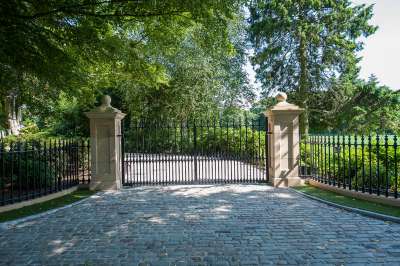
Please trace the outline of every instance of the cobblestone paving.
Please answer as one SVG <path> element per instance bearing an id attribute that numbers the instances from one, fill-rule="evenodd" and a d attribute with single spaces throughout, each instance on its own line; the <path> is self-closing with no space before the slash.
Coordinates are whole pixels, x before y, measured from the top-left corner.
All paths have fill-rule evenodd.
<path id="1" fill-rule="evenodd" d="M 20 223 L 12 228 L 0 230 L 0 264 L 5 265 L 269 265 L 354 265 L 377 264 L 400 265 L 400 225 L 381 221 L 340 210 L 302 197 L 295 193 L 284 189 L 276 189 L 261 185 L 229 185 L 211 186 L 198 186 L 143 187 L 98 195 L 76 205 L 29 221 Z"/>

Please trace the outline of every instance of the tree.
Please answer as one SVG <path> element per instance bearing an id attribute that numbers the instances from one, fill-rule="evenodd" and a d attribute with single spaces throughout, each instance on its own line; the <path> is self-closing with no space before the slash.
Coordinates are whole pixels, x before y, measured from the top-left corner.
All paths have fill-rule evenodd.
<path id="1" fill-rule="evenodd" d="M 348 132 L 353 132 L 390 131 L 397 134 L 400 130 L 399 126 L 400 118 L 400 94 L 385 86 L 380 86 L 376 77 L 371 76 L 368 81 L 357 79 L 337 82 L 328 90 L 312 96 L 318 98 L 310 108 L 314 115 L 310 116 L 315 130 L 338 130 Z"/>
<path id="2" fill-rule="evenodd" d="M 189 95 L 179 90 L 179 86 L 191 79 L 199 89 L 199 83 L 204 88 L 214 88 L 204 98 L 198 94 L 197 100 L 209 99 L 219 97 L 224 86 L 213 86 L 216 80 L 230 82 L 222 77 L 236 78 L 229 61 L 240 60 L 241 52 L 234 46 L 229 27 L 239 14 L 240 0 L 218 1 L 209 0 L 135 1 L 125 0 L 109 1 L 95 0 L 85 1 L 77 0 L 61 1 L 57 0 L 29 1 L 12 0 L 0 3 L 0 39 L 2 43 L 0 50 L 0 96 L 3 98 L 11 92 L 17 92 L 19 101 L 27 104 L 32 113 L 45 117 L 55 111 L 59 102 L 60 92 L 64 91 L 67 97 L 75 97 L 91 106 L 100 92 L 112 88 L 123 93 L 125 105 L 135 111 L 133 101 L 152 95 L 153 99 L 162 99 L 166 95 L 183 95 L 190 100 Z M 206 78 L 196 81 L 194 69 L 187 68 L 177 59 L 181 53 L 189 56 L 192 52 L 192 59 L 201 60 L 204 64 L 200 68 Z M 138 105 L 157 111 L 156 105 L 163 106 L 166 102 L 157 103 L 149 98 Z M 219 58 L 223 59 L 218 66 L 214 64 Z M 242 77 L 237 87 L 244 82 Z M 139 111 L 143 113 L 148 109 L 143 108 Z M 177 102 L 167 103 L 177 106 Z M 227 66 L 224 72 L 222 65 Z M 163 91 L 168 94 L 159 95 Z M 239 76 L 244 73 L 237 71 Z M 212 76 L 206 76 L 207 71 Z M 201 101 L 204 107 L 206 101 Z M 187 62 L 191 58 L 184 58 Z"/>
<path id="3" fill-rule="evenodd" d="M 366 37 L 375 32 L 376 28 L 368 23 L 372 15 L 373 6 L 367 6 L 363 5 L 353 6 L 349 0 L 253 0 L 250 6 L 250 33 L 255 52 L 253 63 L 256 67 L 257 77 L 261 82 L 266 92 L 271 93 L 278 90 L 292 92 L 295 102 L 305 109 L 301 122 L 301 131 L 307 134 L 309 125 L 308 119 L 310 102 L 312 93 L 327 89 L 334 80 L 354 66 L 357 62 L 356 52 L 361 50 L 363 45 L 358 38 L 362 36 Z"/>

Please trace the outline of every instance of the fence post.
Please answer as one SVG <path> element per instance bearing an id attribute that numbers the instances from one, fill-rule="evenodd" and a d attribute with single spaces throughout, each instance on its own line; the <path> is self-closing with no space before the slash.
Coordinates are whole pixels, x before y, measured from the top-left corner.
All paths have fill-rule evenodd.
<path id="1" fill-rule="evenodd" d="M 84 113 L 90 120 L 90 132 L 91 154 L 91 165 L 92 177 L 90 183 L 90 189 L 95 190 L 113 190 L 121 188 L 122 171 L 121 167 L 121 142 L 120 138 L 121 134 L 121 120 L 126 116 L 121 111 L 111 106 L 111 96 L 105 95 L 102 100 L 102 104 L 89 112 Z"/>
<path id="2" fill-rule="evenodd" d="M 276 97 L 278 103 L 267 111 L 266 115 L 268 118 L 269 128 L 271 132 L 268 136 L 269 140 L 268 144 L 269 170 L 270 177 L 269 179 L 275 187 L 286 187 L 295 186 L 303 183 L 298 171 L 299 167 L 300 144 L 299 123 L 299 116 L 303 109 L 286 101 L 287 96 L 284 92 L 279 92 Z"/>

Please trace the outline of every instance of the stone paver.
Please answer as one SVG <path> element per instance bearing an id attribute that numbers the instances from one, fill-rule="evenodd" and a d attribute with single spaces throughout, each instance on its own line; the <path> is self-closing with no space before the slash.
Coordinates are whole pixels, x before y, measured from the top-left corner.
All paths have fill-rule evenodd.
<path id="1" fill-rule="evenodd" d="M 302 197 L 286 189 L 276 189 L 262 185 L 195 185 L 193 186 L 141 187 L 117 192 L 110 192 L 98 195 L 74 206 L 19 224 L 13 228 L 0 230 L 0 264 L 5 265 L 270 265 L 354 265 L 377 264 L 400 265 L 400 225 L 381 221 L 340 210 Z"/>

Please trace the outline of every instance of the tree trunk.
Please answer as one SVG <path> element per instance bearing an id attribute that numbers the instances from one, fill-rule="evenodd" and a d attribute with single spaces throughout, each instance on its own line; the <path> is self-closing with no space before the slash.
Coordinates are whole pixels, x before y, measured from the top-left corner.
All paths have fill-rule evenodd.
<path id="1" fill-rule="evenodd" d="M 15 135 L 19 135 L 21 126 L 19 119 L 17 118 L 16 111 L 15 100 L 15 96 L 11 95 L 10 95 L 6 97 L 5 102 L 5 110 L 7 118 L 6 124 L 7 128 L 8 129 L 10 134 Z"/>
<path id="2" fill-rule="evenodd" d="M 299 48 L 299 57 L 300 73 L 300 77 L 298 91 L 299 103 L 300 107 L 304 108 L 304 111 L 300 117 L 300 133 L 303 135 L 308 135 L 309 127 L 309 123 L 308 116 L 309 118 L 308 101 L 309 92 L 308 86 L 309 88 L 308 81 L 307 60 L 307 56 L 306 37 L 300 31 L 299 36 L 300 41 Z"/>

